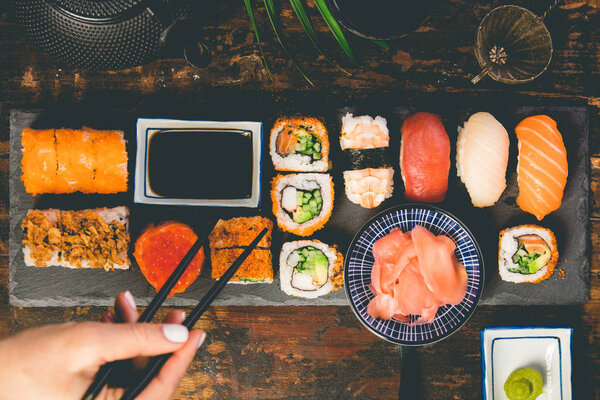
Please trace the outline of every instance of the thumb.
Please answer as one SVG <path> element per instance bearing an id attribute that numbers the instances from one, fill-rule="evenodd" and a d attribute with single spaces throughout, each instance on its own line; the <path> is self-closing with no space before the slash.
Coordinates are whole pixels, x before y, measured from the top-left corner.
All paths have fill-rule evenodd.
<path id="1" fill-rule="evenodd" d="M 95 363 L 103 364 L 108 362 L 142 356 L 152 356 L 174 352 L 180 348 L 188 340 L 189 334 L 187 328 L 182 325 L 174 324 L 130 323 L 111 324 L 89 322 L 78 324 L 74 333 L 76 340 L 85 340 L 78 349 L 85 349 L 90 351 L 89 360 Z"/>

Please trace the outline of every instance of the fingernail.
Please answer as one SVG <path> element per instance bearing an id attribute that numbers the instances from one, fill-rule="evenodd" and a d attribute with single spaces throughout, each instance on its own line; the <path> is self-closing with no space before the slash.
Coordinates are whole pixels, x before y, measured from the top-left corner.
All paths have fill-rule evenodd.
<path id="1" fill-rule="evenodd" d="M 137 309 L 135 301 L 130 291 L 125 291 L 123 295 L 123 296 L 129 304 L 132 309 Z"/>
<path id="2" fill-rule="evenodd" d="M 186 315 L 185 311 L 180 311 L 181 315 L 180 313 L 180 319 L 183 323 L 184 319 L 185 321 Z"/>
<path id="3" fill-rule="evenodd" d="M 181 325 L 177 324 L 164 324 L 162 327 L 163 334 L 167 340 L 176 343 L 182 343 L 187 341 L 189 334 L 187 328 Z"/>
<path id="4" fill-rule="evenodd" d="M 206 333 L 204 331 L 198 342 L 197 347 L 198 348 L 200 348 L 204 342 L 206 337 Z"/>

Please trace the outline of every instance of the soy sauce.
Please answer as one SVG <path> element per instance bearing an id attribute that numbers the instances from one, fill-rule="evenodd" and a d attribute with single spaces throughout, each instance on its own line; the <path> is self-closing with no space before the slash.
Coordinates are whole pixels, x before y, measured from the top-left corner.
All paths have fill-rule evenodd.
<path id="1" fill-rule="evenodd" d="M 417 29 L 427 18 L 432 12 L 436 0 L 328 0 L 331 12 L 340 23 L 355 34 L 372 39 L 378 39 L 382 40 L 401 37 Z"/>
<path id="2" fill-rule="evenodd" d="M 147 158 L 150 188 L 156 195 L 171 198 L 196 199 L 235 199 L 250 198 L 252 189 L 252 178 L 253 156 L 251 132 L 238 130 L 166 130 L 155 133 L 150 140 Z"/>

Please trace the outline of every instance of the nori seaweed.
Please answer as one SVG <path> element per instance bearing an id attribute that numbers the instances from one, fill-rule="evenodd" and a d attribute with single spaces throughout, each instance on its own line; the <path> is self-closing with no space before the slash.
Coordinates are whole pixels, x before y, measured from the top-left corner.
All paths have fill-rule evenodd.
<path id="1" fill-rule="evenodd" d="M 345 170 L 354 170 L 368 168 L 386 168 L 392 166 L 389 155 L 388 148 L 362 149 L 348 149 L 344 151 L 345 159 Z"/>

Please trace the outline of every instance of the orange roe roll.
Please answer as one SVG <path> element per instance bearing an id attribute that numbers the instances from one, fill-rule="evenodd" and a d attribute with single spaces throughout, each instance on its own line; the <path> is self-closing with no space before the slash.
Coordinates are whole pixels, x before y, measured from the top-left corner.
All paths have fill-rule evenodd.
<path id="1" fill-rule="evenodd" d="M 23 149 L 21 166 L 23 174 L 21 178 L 24 184 L 27 193 L 35 195 L 42 193 L 55 192 L 57 184 L 57 155 L 55 145 L 54 130 L 36 130 L 27 128 L 22 131 L 22 136 L 21 141 Z"/>
<path id="2" fill-rule="evenodd" d="M 71 193 L 77 191 L 88 193 L 93 192 L 94 171 L 95 167 L 93 142 L 90 134 L 79 130 L 63 129 L 59 129 L 55 131 L 58 160 L 58 188 L 57 193 Z"/>
<path id="3" fill-rule="evenodd" d="M 128 175 L 127 166 L 128 158 L 126 150 L 126 143 L 123 137 L 123 131 L 100 131 L 84 128 L 87 131 L 94 133 L 94 141 L 96 165 L 95 178 L 93 184 L 94 192 L 99 193 L 108 193 L 127 192 L 127 187 Z"/>

